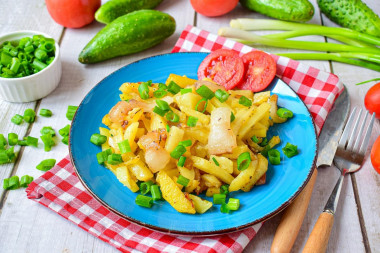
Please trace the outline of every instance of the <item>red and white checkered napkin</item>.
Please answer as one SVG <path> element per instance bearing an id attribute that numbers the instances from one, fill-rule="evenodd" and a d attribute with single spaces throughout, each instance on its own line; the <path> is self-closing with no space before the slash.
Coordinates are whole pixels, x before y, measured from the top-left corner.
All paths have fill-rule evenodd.
<path id="1" fill-rule="evenodd" d="M 126 252 L 136 251 L 153 252 L 241 252 L 256 234 L 262 224 L 258 224 L 241 231 L 212 237 L 189 237 L 168 235 L 148 229 L 132 223 L 109 211 L 87 192 L 74 172 L 73 166 L 67 156 L 52 169 L 30 184 L 26 190 L 28 197 L 45 206 L 92 234 L 107 242 L 121 251 Z M 277 75 L 292 87 L 305 102 L 313 116 L 319 132 L 328 113 L 337 95 L 342 91 L 343 87 L 336 76 L 286 58 L 273 55 L 277 62 Z M 222 48 L 232 48 L 242 53 L 248 52 L 253 49 L 239 43 L 223 38 L 191 26 L 187 26 L 172 52 L 185 51 L 210 51 Z"/>

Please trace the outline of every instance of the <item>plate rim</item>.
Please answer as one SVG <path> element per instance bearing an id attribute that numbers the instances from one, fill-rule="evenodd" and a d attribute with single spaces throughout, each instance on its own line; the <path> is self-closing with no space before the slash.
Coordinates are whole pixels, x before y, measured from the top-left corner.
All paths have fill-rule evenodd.
<path id="1" fill-rule="evenodd" d="M 72 145 L 71 132 L 75 124 L 75 120 L 78 110 L 77 110 L 72 120 L 69 138 L 69 156 L 75 172 L 79 180 L 88 192 L 105 207 L 110 211 L 133 223 L 165 234 L 185 236 L 194 236 L 199 237 L 219 235 L 239 231 L 265 221 L 273 217 L 284 210 L 285 208 L 289 206 L 305 187 L 309 181 L 316 167 L 316 163 L 318 155 L 318 145 L 319 147 L 318 135 L 314 119 L 305 103 L 292 88 L 287 84 L 288 86 L 300 100 L 307 110 L 308 115 L 311 119 L 315 135 L 315 139 L 316 141 L 314 158 L 308 173 L 307 177 L 302 184 L 293 195 L 280 206 L 272 212 L 267 214 L 261 218 L 251 222 L 235 227 L 210 231 L 198 232 L 192 231 L 172 230 L 149 224 L 142 222 L 116 210 L 95 194 L 85 182 L 76 167 L 75 159 L 73 156 L 71 148 Z M 210 52 L 176 52 L 174 53 L 165 53 L 147 57 L 134 61 L 123 66 L 109 74 L 101 80 L 89 90 L 80 103 L 77 109 L 79 109 L 92 92 L 106 79 L 132 64 L 136 64 L 141 61 L 153 58 L 171 55 L 198 54 L 208 55 Z M 276 76 L 279 80 L 283 80 Z"/>

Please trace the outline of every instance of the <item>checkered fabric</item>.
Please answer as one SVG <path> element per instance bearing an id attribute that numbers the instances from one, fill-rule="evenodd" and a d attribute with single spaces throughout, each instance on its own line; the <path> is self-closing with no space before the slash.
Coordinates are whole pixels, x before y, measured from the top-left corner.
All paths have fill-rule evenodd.
<path id="1" fill-rule="evenodd" d="M 68 155 L 52 169 L 30 184 L 26 191 L 29 198 L 47 207 L 97 237 L 110 244 L 122 252 L 184 252 L 242 252 L 249 242 L 256 234 L 262 224 L 258 224 L 238 232 L 209 237 L 195 237 L 175 236 L 154 231 L 140 226 L 130 222 L 111 212 L 101 204 L 85 190 L 75 173 Z M 277 62 L 277 75 L 294 89 L 307 105 L 313 116 L 319 132 L 330 109 L 338 94 L 342 91 L 343 87 L 336 76 L 286 58 L 272 55 Z M 172 52 L 193 51 L 210 51 L 221 48 L 231 48 L 241 53 L 255 50 L 241 44 L 215 35 L 188 25 L 181 35 Z"/>

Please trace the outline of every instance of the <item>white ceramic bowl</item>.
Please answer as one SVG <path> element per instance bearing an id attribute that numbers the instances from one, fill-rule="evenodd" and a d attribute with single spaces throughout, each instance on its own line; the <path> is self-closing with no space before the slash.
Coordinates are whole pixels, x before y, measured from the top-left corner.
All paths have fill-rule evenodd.
<path id="1" fill-rule="evenodd" d="M 62 71 L 60 55 L 60 51 L 57 41 L 55 44 L 55 59 L 46 68 L 39 72 L 26 77 L 16 78 L 6 78 L 0 77 L 0 98 L 10 102 L 28 102 L 37 100 L 48 95 L 58 86 L 61 76 Z M 52 37 L 48 35 L 40 32 L 27 30 L 23 31 L 19 31 L 6 34 L 0 35 L 0 46 L 6 41 L 12 41 L 19 40 L 24 37 L 31 37 L 34 35 L 42 35 L 48 38 Z"/>

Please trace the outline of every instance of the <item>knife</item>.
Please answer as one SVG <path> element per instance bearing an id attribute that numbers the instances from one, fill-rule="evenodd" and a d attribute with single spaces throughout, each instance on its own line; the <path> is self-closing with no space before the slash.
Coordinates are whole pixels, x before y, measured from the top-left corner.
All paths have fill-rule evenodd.
<path id="1" fill-rule="evenodd" d="M 295 241 L 307 210 L 310 200 L 313 187 L 317 177 L 317 169 L 314 169 L 312 176 L 305 187 L 299 195 L 285 211 L 274 236 L 271 248 L 271 253 L 286 253 L 290 252 Z M 322 130 L 319 136 L 318 143 L 318 156 L 316 164 L 316 168 L 317 168 L 323 165 L 331 166 L 338 144 L 341 135 L 349 113 L 350 103 L 348 92 L 346 88 L 345 88 L 336 101 L 325 122 Z"/>

